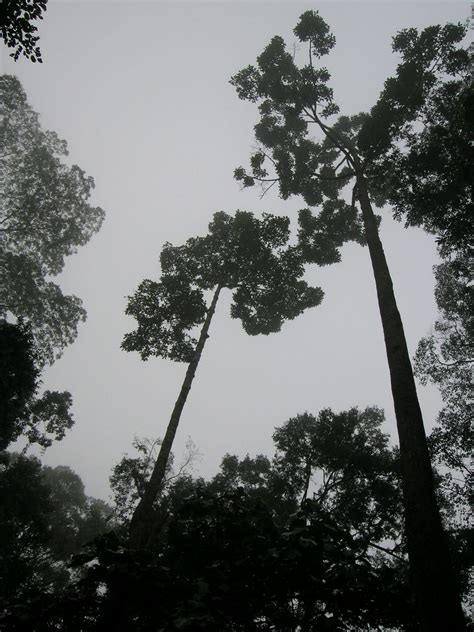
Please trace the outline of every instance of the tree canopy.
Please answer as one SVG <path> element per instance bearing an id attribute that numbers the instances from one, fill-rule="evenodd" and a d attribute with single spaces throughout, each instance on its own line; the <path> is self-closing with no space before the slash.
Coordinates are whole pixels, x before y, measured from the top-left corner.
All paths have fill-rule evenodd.
<path id="1" fill-rule="evenodd" d="M 392 551 L 387 545 L 394 528 L 386 521 L 377 526 L 379 516 L 387 510 L 400 518 L 395 457 L 391 457 L 386 438 L 379 429 L 384 415 L 376 409 L 335 413 L 327 409 L 317 416 L 299 415 L 276 430 L 275 437 L 277 450 L 274 458 L 225 456 L 219 473 L 210 481 L 176 478 L 160 499 L 168 517 L 153 548 L 143 551 L 131 551 L 119 537 L 104 536 L 75 560 L 82 569 L 81 580 L 55 597 L 32 606 L 29 612 L 34 632 L 54 626 L 74 628 L 86 619 L 89 630 L 114 629 L 120 626 L 152 631 L 164 626 L 168 630 L 277 630 L 289 632 L 304 626 L 309 630 L 342 630 L 408 626 L 413 620 L 413 607 L 408 594 L 403 548 Z M 294 470 L 299 469 L 303 481 L 307 467 L 304 459 L 293 467 L 292 472 L 281 463 L 293 464 L 294 442 L 313 445 L 314 467 L 314 495 L 300 504 L 305 481 L 295 486 Z M 371 523 L 386 546 L 377 549 L 359 534 Z M 352 510 L 345 509 L 348 499 L 363 479 L 368 483 L 351 502 Z M 332 470 L 333 484 L 316 474 L 318 467 Z M 347 431 L 338 443 L 331 420 Z M 139 470 L 146 466 L 148 455 L 141 453 Z M 370 514 L 373 500 L 380 500 L 374 515 Z M 304 418 L 311 422 L 304 427 L 296 421 Z M 357 512 L 355 508 L 365 494 L 364 502 Z M 385 493 L 381 480 L 388 483 Z M 352 475 L 357 470 L 357 481 Z"/>
<path id="2" fill-rule="evenodd" d="M 419 342 L 415 357 L 415 373 L 423 384 L 430 382 L 437 385 L 440 389 L 444 405 L 438 416 L 437 423 L 430 436 L 430 447 L 435 460 L 449 469 L 444 480 L 449 491 L 458 502 L 458 507 L 467 519 L 472 498 L 472 476 L 471 457 L 473 438 L 471 401 L 472 387 L 472 373 L 474 342 L 474 293 L 472 285 L 471 258 L 466 252 L 459 252 L 444 259 L 435 269 L 436 284 L 435 295 L 440 317 L 434 324 L 432 331 Z"/>
<path id="3" fill-rule="evenodd" d="M 159 282 L 148 280 L 143 281 L 134 295 L 130 297 L 126 313 L 137 319 L 138 329 L 125 336 L 122 346 L 126 351 L 137 350 L 144 360 L 153 355 L 180 361 L 189 361 L 195 349 L 197 341 L 192 335 L 194 327 L 204 322 L 206 311 L 205 292 L 217 287 L 230 289 L 232 293 L 231 317 L 241 319 L 245 331 L 250 335 L 265 334 L 279 331 L 284 321 L 295 318 L 305 309 L 319 304 L 323 296 L 322 289 L 309 287 L 302 277 L 304 268 L 297 249 L 287 245 L 289 237 L 289 218 L 265 215 L 259 220 L 249 212 L 237 211 L 234 217 L 222 212 L 215 213 L 206 236 L 191 238 L 183 246 L 164 245 L 160 258 L 162 275 Z"/>
<path id="4" fill-rule="evenodd" d="M 2 189 L 0 208 L 1 302 L 11 314 L 28 320 L 43 361 L 51 362 L 61 354 L 63 348 L 76 338 L 78 321 L 85 320 L 86 313 L 79 298 L 63 294 L 59 286 L 49 279 L 63 270 L 66 256 L 76 253 L 78 247 L 86 244 L 101 227 L 105 213 L 100 207 L 93 207 L 87 202 L 95 182 L 77 165 L 68 166 L 61 158 L 68 155 L 67 144 L 53 132 L 41 130 L 38 114 L 28 104 L 26 95 L 18 79 L 9 75 L 1 75 L 0 80 L 0 178 Z"/>
<path id="5" fill-rule="evenodd" d="M 103 501 L 86 496 L 81 479 L 69 467 L 59 466 L 54 468 L 43 466 L 37 458 L 2 451 L 0 455 L 0 555 L 3 563 L 0 572 L 0 623 L 5 626 L 5 618 L 14 612 L 22 619 L 23 612 L 29 604 L 35 604 L 41 595 L 51 595 L 65 587 L 72 578 L 68 564 L 71 555 L 79 553 L 82 545 L 115 526 L 108 521 L 113 511 Z"/>
<path id="6" fill-rule="evenodd" d="M 393 38 L 393 50 L 402 57 L 395 76 L 387 79 L 378 100 L 369 113 L 335 116 L 340 112 L 329 83 L 330 74 L 325 67 L 315 67 L 315 60 L 327 55 L 336 43 L 328 26 L 317 12 L 307 11 L 301 17 L 293 32 L 298 40 L 308 44 L 308 63 L 299 67 L 280 36 L 276 36 L 257 59 L 257 65 L 244 68 L 231 79 L 239 97 L 259 104 L 260 119 L 255 128 L 255 137 L 261 147 L 251 156 L 249 172 L 239 166 L 234 175 L 245 187 L 261 182 L 265 187 L 277 182 L 283 200 L 298 193 L 313 207 L 327 200 L 338 200 L 338 205 L 325 207 L 318 217 L 323 217 L 330 231 L 340 232 L 341 212 L 344 218 L 345 239 L 359 239 L 361 224 L 354 210 L 350 212 L 340 194 L 355 174 L 355 154 L 369 184 L 374 200 L 380 204 L 390 200 L 397 218 L 406 217 L 409 224 L 421 224 L 434 231 L 443 232 L 440 222 L 456 213 L 464 223 L 456 228 L 458 236 L 469 223 L 468 207 L 472 149 L 465 131 L 472 130 L 468 118 L 470 87 L 465 83 L 469 72 L 469 53 L 457 46 L 466 33 L 464 25 L 431 26 L 420 32 L 413 28 L 403 30 Z M 429 186 L 431 182 L 446 189 L 442 205 L 438 195 L 440 191 Z M 315 127 L 323 134 L 320 141 L 314 136 Z"/>

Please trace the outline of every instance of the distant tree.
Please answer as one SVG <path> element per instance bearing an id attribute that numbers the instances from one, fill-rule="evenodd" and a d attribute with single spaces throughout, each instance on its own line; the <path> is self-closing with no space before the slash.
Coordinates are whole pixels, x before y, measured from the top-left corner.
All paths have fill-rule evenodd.
<path id="1" fill-rule="evenodd" d="M 41 632 L 42 622 L 69 630 L 86 616 L 90 630 L 112 629 L 233 631 L 358 630 L 383 628 L 414 629 L 414 610 L 407 591 L 407 566 L 402 547 L 388 548 L 394 532 L 398 533 L 401 515 L 400 494 L 397 484 L 396 460 L 379 428 L 384 416 L 378 409 L 352 410 L 337 414 L 325 409 L 317 417 L 307 414 L 294 417 L 276 431 L 277 454 L 273 460 L 260 454 L 256 458 L 225 455 L 218 473 L 210 482 L 176 479 L 158 501 L 168 512 L 169 520 L 152 549 L 137 551 L 110 537 L 102 539 L 76 561 L 86 567 L 73 591 L 60 597 L 60 603 L 36 615 L 32 632 Z M 305 490 L 308 457 L 311 461 L 313 498 L 300 499 Z M 328 474 L 322 481 L 318 471 Z"/>
<path id="2" fill-rule="evenodd" d="M 48 515 L 49 538 L 48 545 L 54 559 L 66 561 L 74 554 L 79 553 L 82 546 L 98 535 L 112 529 L 116 523 L 112 519 L 112 508 L 103 501 L 86 495 L 83 482 L 77 474 L 67 466 L 57 466 L 53 468 L 48 466 L 43 466 L 42 471 L 43 480 L 50 491 L 51 505 L 51 510 Z"/>
<path id="3" fill-rule="evenodd" d="M 147 482 L 151 476 L 153 465 L 156 460 L 158 448 L 162 444 L 160 440 L 141 439 L 135 437 L 132 444 L 138 455 L 130 458 L 127 453 L 113 468 L 110 480 L 114 503 L 114 511 L 121 523 L 128 525 L 134 509 L 139 500 L 142 496 Z M 171 466 L 171 457 L 169 462 Z"/>
<path id="4" fill-rule="evenodd" d="M 39 367 L 33 347 L 33 341 L 29 326 L 21 323 L 15 325 L 0 319 L 0 451 L 5 449 L 22 435 L 31 444 L 35 443 L 44 448 L 50 447 L 53 440 L 59 440 L 63 438 L 67 429 L 71 428 L 74 422 L 71 412 L 72 399 L 69 392 L 46 391 L 40 396 L 36 395 L 40 384 L 41 367 Z"/>
<path id="5" fill-rule="evenodd" d="M 380 427 L 385 418 L 382 410 L 368 407 L 364 412 L 354 408 L 338 414 L 329 409 L 322 410 L 317 417 L 307 413 L 292 418 L 276 430 L 273 436 L 276 447 L 275 466 L 280 475 L 299 497 L 302 504 L 310 497 L 321 510 L 330 515 L 345 532 L 351 535 L 366 554 L 371 548 L 397 557 L 402 541 L 402 509 L 399 485 L 399 470 L 398 455 L 389 447 L 388 436 L 381 432 Z"/>
<path id="6" fill-rule="evenodd" d="M 308 308 L 319 304 L 323 296 L 321 289 L 309 287 L 302 279 L 303 267 L 297 249 L 286 245 L 289 237 L 289 219 L 266 215 L 260 221 L 250 213 L 238 211 L 233 218 L 222 212 L 215 214 L 207 236 L 189 239 L 183 246 L 174 247 L 165 243 L 161 256 L 162 276 L 160 282 L 144 280 L 129 301 L 126 313 L 135 317 L 138 324 L 137 330 L 125 336 L 122 346 L 127 351 L 138 351 L 144 360 L 153 355 L 189 363 L 182 387 L 174 408 L 150 479 L 132 517 L 130 532 L 132 546 L 138 547 L 147 545 L 153 531 L 153 504 L 161 490 L 175 433 L 204 347 L 221 290 L 226 287 L 233 292 L 232 317 L 239 318 L 248 334 L 266 334 L 279 331 L 285 320 L 294 318 Z M 189 331 L 202 324 L 198 340 L 193 339 Z M 206 309 L 204 291 L 212 291 L 212 300 Z"/>
<path id="7" fill-rule="evenodd" d="M 215 493 L 221 494 L 241 489 L 247 494 L 250 499 L 257 500 L 264 503 L 271 511 L 277 523 L 287 522 L 288 518 L 298 510 L 299 505 L 298 490 L 290 483 L 285 475 L 275 467 L 274 462 L 265 455 L 260 454 L 253 458 L 247 455 L 241 460 L 235 455 L 226 454 L 221 461 L 220 470 L 208 484 L 209 489 Z"/>
<path id="8" fill-rule="evenodd" d="M 41 52 L 37 43 L 40 37 L 35 34 L 38 28 L 31 23 L 38 19 L 43 19 L 43 12 L 46 11 L 48 0 L 3 0 L 0 4 L 0 35 L 7 47 L 16 49 L 11 54 L 15 61 L 22 55 L 34 62 L 42 62 Z"/>
<path id="9" fill-rule="evenodd" d="M 0 303 L 17 318 L 21 317 L 30 322 L 38 353 L 38 359 L 44 362 L 51 362 L 61 354 L 63 348 L 76 338 L 78 321 L 85 320 L 86 314 L 79 297 L 63 295 L 59 286 L 49 279 L 63 270 L 65 257 L 76 252 L 78 246 L 85 245 L 102 224 L 104 217 L 103 210 L 89 205 L 87 201 L 94 185 L 93 179 L 76 165 L 69 167 L 60 159 L 68 154 L 66 142 L 59 139 L 55 133 L 41 130 L 38 116 L 28 104 L 26 95 L 18 79 L 9 75 L 1 75 L 0 80 L 0 184 L 2 191 L 0 202 L 0 278 L 1 290 Z"/>
<path id="10" fill-rule="evenodd" d="M 33 457 L 16 456 L 4 452 L 0 454 L 1 461 L 0 476 L 0 542 L 2 563 L 0 567 L 0 601 L 3 605 L 16 599 L 20 602 L 27 592 L 40 582 L 44 572 L 49 568 L 47 547 L 48 535 L 48 526 L 47 515 L 51 508 L 49 491 L 42 478 L 40 461 Z"/>
<path id="11" fill-rule="evenodd" d="M 34 602 L 43 594 L 53 593 L 66 585 L 71 578 L 67 565 L 71 554 L 79 553 L 82 545 L 90 541 L 99 534 L 112 529 L 109 520 L 112 510 L 102 500 L 86 497 L 81 479 L 69 468 L 62 466 L 54 468 L 43 466 L 37 458 L 4 452 L 0 454 L 0 560 L 0 625 L 4 625 L 2 619 L 9 612 L 16 611 L 20 614 L 29 602 Z"/>
<path id="12" fill-rule="evenodd" d="M 328 82 L 330 77 L 326 68 L 315 66 L 315 60 L 329 53 L 336 41 L 328 26 L 316 11 L 308 11 L 303 14 L 294 30 L 295 36 L 308 46 L 308 63 L 299 68 L 280 37 L 275 37 L 259 57 L 256 66 L 248 66 L 235 75 L 231 82 L 236 87 L 240 98 L 259 103 L 260 120 L 255 127 L 255 136 L 261 147 L 251 156 L 251 173 L 239 166 L 234 175 L 245 187 L 260 183 L 265 187 L 277 184 L 282 199 L 299 193 L 310 206 L 322 205 L 322 211 L 315 217 L 308 208 L 300 212 L 300 246 L 305 259 L 311 263 L 321 263 L 323 236 L 334 235 L 367 243 L 371 258 L 385 340 L 400 443 L 400 465 L 404 499 L 406 534 L 420 623 L 423 630 L 465 630 L 465 624 L 435 495 L 434 483 L 424 426 L 402 323 L 394 295 L 392 281 L 378 232 L 378 219 L 374 214 L 370 197 L 381 205 L 394 190 L 380 172 L 379 165 L 394 155 L 401 144 L 409 147 L 419 118 L 423 118 L 430 103 L 442 90 L 446 76 L 465 76 L 469 68 L 469 54 L 456 47 L 466 33 L 462 25 L 430 26 L 420 33 L 415 29 L 404 30 L 395 36 L 392 48 L 403 56 L 395 76 L 386 80 L 382 93 L 369 114 L 341 116 L 333 122 L 328 122 L 339 110 Z M 341 190 L 352 182 L 352 205 L 345 203 Z M 313 136 L 313 130 L 321 135 L 320 141 Z"/>
<path id="13" fill-rule="evenodd" d="M 121 525 L 128 527 L 136 505 L 143 496 L 155 464 L 162 441 L 135 437 L 133 443 L 137 456 L 130 457 L 127 453 L 113 468 L 110 478 L 110 485 L 112 490 L 114 506 L 114 514 Z M 193 442 L 188 439 L 186 455 L 175 471 L 173 467 L 174 455 L 170 453 L 161 492 L 154 502 L 154 510 L 166 519 L 174 496 L 190 478 L 187 471 L 191 465 L 196 455 L 196 450 Z"/>
<path id="14" fill-rule="evenodd" d="M 464 518 L 468 520 L 472 498 L 473 473 L 471 460 L 474 435 L 472 424 L 472 375 L 474 360 L 474 290 L 472 286 L 471 257 L 465 252 L 458 252 L 445 258 L 440 265 L 435 266 L 436 285 L 435 295 L 440 317 L 435 323 L 432 332 L 420 341 L 415 357 L 415 373 L 423 384 L 430 382 L 437 385 L 440 389 L 444 405 L 438 417 L 437 423 L 429 438 L 431 451 L 436 462 L 449 468 L 444 477 L 445 491 L 450 494 Z"/>

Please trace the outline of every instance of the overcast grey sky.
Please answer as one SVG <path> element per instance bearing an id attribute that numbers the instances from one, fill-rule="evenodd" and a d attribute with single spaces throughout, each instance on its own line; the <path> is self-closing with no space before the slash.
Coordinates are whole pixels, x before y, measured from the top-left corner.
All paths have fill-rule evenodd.
<path id="1" fill-rule="evenodd" d="M 159 253 L 165 240 L 177 244 L 205 231 L 214 211 L 238 209 L 295 216 L 305 204 L 299 199 L 281 201 L 273 189 L 261 200 L 257 188 L 241 191 L 232 176 L 235 167 L 246 163 L 252 148 L 256 106 L 239 100 L 228 80 L 236 71 L 253 62 L 273 35 L 280 34 L 293 46 L 292 30 L 303 10 L 318 9 L 336 36 L 337 46 L 324 62 L 333 74 L 333 86 L 343 114 L 369 109 L 398 60 L 391 52 L 391 38 L 400 28 L 466 20 L 471 12 L 469 2 L 197 2 L 91 2 L 50 0 L 40 31 L 43 65 L 12 61 L 3 45 L 0 55 L 1 72 L 18 75 L 44 127 L 55 131 L 69 143 L 70 158 L 96 180 L 93 202 L 108 213 L 102 229 L 77 255 L 70 257 L 60 281 L 64 290 L 82 297 L 89 316 L 76 341 L 45 374 L 44 387 L 72 391 L 76 424 L 66 438 L 45 452 L 45 463 L 70 465 L 83 479 L 88 494 L 107 498 L 110 469 L 131 446 L 133 436 L 162 436 L 187 366 L 160 359 L 142 362 L 137 355 L 120 351 L 122 335 L 134 327 L 134 321 L 124 315 L 126 300 L 143 278 L 159 278 Z M 272 453 L 272 429 L 299 412 L 377 405 L 386 409 L 386 429 L 396 441 L 395 423 L 382 333 L 368 251 L 354 244 L 344 248 L 342 263 L 326 268 L 310 267 L 306 278 L 326 291 L 324 302 L 270 336 L 249 337 L 229 315 L 229 295 L 222 296 L 173 449 L 179 461 L 190 435 L 202 455 L 194 471 L 207 477 L 215 473 L 224 453 Z M 416 228 L 408 230 L 393 221 L 385 209 L 381 231 L 411 352 L 436 319 L 432 269 L 437 260 L 434 239 Z M 426 425 L 431 428 L 441 401 L 435 388 L 419 389 Z"/>

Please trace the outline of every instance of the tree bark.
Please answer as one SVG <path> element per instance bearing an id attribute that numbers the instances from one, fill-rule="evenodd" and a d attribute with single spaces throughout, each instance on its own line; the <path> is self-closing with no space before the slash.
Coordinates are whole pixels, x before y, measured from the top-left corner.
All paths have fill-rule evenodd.
<path id="1" fill-rule="evenodd" d="M 150 479 L 146 485 L 144 493 L 133 514 L 130 525 L 129 536 L 129 541 L 131 548 L 138 549 L 147 547 L 153 538 L 154 513 L 153 505 L 162 488 L 166 473 L 166 469 L 175 435 L 178 427 L 181 415 L 197 369 L 208 334 L 210 325 L 217 303 L 222 286 L 218 285 L 215 290 L 213 298 L 208 310 L 193 357 L 188 366 L 180 392 L 173 409 L 163 441 Z"/>
<path id="2" fill-rule="evenodd" d="M 366 236 L 374 274 L 387 354 L 400 446 L 400 458 L 406 535 L 412 580 L 417 606 L 420 629 L 427 632 L 454 632 L 466 630 L 465 622 L 453 570 L 451 565 L 447 537 L 444 533 L 435 495 L 435 488 L 423 421 L 401 318 L 397 306 L 392 282 L 369 197 L 365 177 L 359 172 L 357 176 L 357 192 L 363 218 Z"/>

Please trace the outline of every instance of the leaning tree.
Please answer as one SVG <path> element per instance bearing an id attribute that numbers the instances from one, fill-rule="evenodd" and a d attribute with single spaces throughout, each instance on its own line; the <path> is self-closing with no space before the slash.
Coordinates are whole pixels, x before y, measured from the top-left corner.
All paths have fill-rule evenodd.
<path id="1" fill-rule="evenodd" d="M 333 239 L 350 235 L 368 243 L 383 328 L 400 443 L 400 453 L 406 536 L 420 623 L 424 630 L 464 630 L 465 624 L 435 495 L 433 477 L 423 422 L 402 322 L 397 306 L 390 274 L 378 230 L 378 221 L 371 203 L 382 204 L 397 193 L 388 178 L 390 160 L 398 169 L 404 162 L 398 158 L 416 137 L 418 123 L 428 116 L 430 99 L 448 82 L 445 78 L 466 74 L 469 61 L 467 52 L 457 47 L 466 32 L 462 25 L 432 26 L 419 33 L 415 28 L 402 31 L 393 39 L 393 49 L 402 56 L 394 77 L 388 78 L 378 100 L 370 112 L 332 118 L 340 112 L 329 85 L 330 73 L 315 62 L 333 48 L 335 39 L 326 23 L 316 11 L 306 11 L 293 31 L 299 41 L 307 44 L 308 57 L 306 65 L 298 66 L 281 37 L 275 36 L 257 59 L 257 65 L 244 68 L 231 79 L 240 98 L 259 104 L 260 119 L 254 128 L 259 147 L 250 160 L 250 172 L 239 166 L 234 175 L 246 187 L 260 182 L 265 188 L 277 183 L 282 199 L 300 194 L 309 206 L 322 206 L 317 216 L 307 208 L 299 212 L 300 246 L 307 263 L 322 262 L 324 235 L 333 234 Z M 345 203 L 344 188 L 352 185 L 352 204 Z M 407 210 L 402 203 L 398 209 Z"/>
<path id="2" fill-rule="evenodd" d="M 151 477 L 136 508 L 130 524 L 130 540 L 133 547 L 147 546 L 153 534 L 153 504 L 161 490 L 172 445 L 183 409 L 204 347 L 220 293 L 225 288 L 232 291 L 231 317 L 241 319 L 244 330 L 250 335 L 267 334 L 279 331 L 284 321 L 295 318 L 307 308 L 318 305 L 324 296 L 320 288 L 309 287 L 302 277 L 304 270 L 298 247 L 289 245 L 289 218 L 265 215 L 260 220 L 247 212 L 237 211 L 234 218 L 222 212 L 215 214 L 207 235 L 190 239 L 182 246 L 165 245 L 160 256 L 162 277 L 159 282 L 144 279 L 134 295 L 130 297 L 126 313 L 135 317 L 138 325 L 135 331 L 125 336 L 122 346 L 127 351 L 137 350 L 144 360 L 156 356 L 189 363 L 186 374 L 172 413 Z M 201 329 L 197 340 L 192 337 L 193 329 L 200 325 Z M 336 259 L 337 246 L 334 242 L 330 256 Z M 205 292 L 211 293 L 211 301 L 206 305 Z"/>

